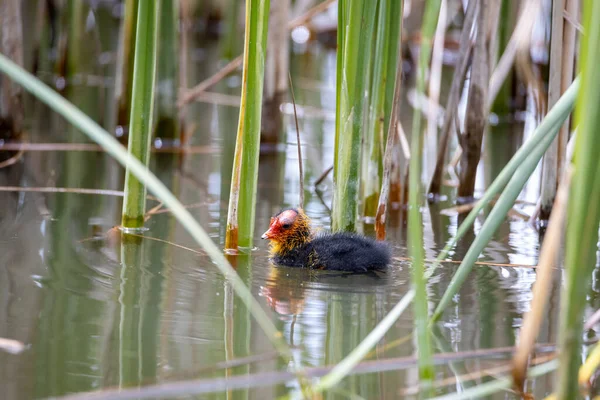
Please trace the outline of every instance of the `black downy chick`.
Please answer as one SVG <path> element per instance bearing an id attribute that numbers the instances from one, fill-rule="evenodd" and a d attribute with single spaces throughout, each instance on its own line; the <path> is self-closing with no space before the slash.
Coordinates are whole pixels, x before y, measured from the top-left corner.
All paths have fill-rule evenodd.
<path id="1" fill-rule="evenodd" d="M 362 272 L 385 269 L 391 263 L 391 250 L 387 243 L 378 241 L 361 235 L 348 233 L 315 233 L 311 230 L 310 221 L 302 209 L 291 208 L 282 211 L 272 218 L 268 229 L 261 238 L 270 240 L 270 247 L 271 259 L 275 264 L 285 266 L 329 270 L 355 272 Z"/>

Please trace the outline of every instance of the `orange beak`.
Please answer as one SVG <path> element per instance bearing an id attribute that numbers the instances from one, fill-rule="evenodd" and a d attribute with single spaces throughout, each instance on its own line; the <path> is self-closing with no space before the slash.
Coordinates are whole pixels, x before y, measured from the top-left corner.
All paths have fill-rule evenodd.
<path id="1" fill-rule="evenodd" d="M 272 239 L 274 236 L 274 232 L 272 231 L 272 227 L 268 227 L 270 228 L 260 237 L 263 239 Z"/>

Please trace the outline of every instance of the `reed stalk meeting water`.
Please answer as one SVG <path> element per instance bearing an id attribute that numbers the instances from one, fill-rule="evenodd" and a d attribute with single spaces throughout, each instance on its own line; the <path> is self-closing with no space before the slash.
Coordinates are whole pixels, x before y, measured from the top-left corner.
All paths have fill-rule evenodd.
<path id="1" fill-rule="evenodd" d="M 136 27 L 136 40 L 133 73 L 132 103 L 129 126 L 128 152 L 138 159 L 147 167 L 149 162 L 153 123 L 157 58 L 160 6 L 161 2 L 142 1 L 139 5 Z M 127 228 L 141 228 L 144 223 L 144 216 L 146 209 L 146 186 L 127 170 L 125 181 L 125 195 L 123 204 L 122 227 Z"/>
<path id="2" fill-rule="evenodd" d="M 229 249 L 236 249 L 240 247 L 251 248 L 253 243 L 255 219 L 255 208 L 258 177 L 258 170 L 261 124 L 262 103 L 264 79 L 265 60 L 270 0 L 246 0 L 246 20 L 243 63 L 241 101 L 228 211 L 225 247 Z"/>

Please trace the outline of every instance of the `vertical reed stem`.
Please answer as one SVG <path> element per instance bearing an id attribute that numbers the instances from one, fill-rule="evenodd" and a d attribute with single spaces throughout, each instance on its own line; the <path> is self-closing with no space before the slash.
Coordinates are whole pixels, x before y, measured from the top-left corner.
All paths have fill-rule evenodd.
<path id="1" fill-rule="evenodd" d="M 422 116 L 418 110 L 414 110 L 411 138 L 411 156 L 409 168 L 409 199 L 408 232 L 409 252 L 412 263 L 412 270 L 411 279 L 415 294 L 414 308 L 419 372 L 419 376 L 422 383 L 426 388 L 430 388 L 434 377 L 434 370 L 432 361 L 431 336 L 428 327 L 428 306 L 424 265 L 423 235 L 422 218 L 420 210 L 422 198 L 422 185 L 421 181 L 423 137 L 421 123 Z M 423 19 L 422 42 L 418 63 L 416 89 L 418 94 L 423 94 L 425 90 L 425 77 L 431 54 L 433 38 L 437 24 L 438 17 L 441 5 L 441 0 L 427 0 Z"/>
<path id="2" fill-rule="evenodd" d="M 394 85 L 390 84 L 395 74 L 397 67 L 396 53 L 399 49 L 397 44 L 400 40 L 401 12 L 402 1 L 392 0 L 381 0 L 379 4 L 377 23 L 373 73 L 371 84 L 371 101 L 369 107 L 369 119 L 364 140 L 366 152 L 363 156 L 363 169 L 364 173 L 362 177 L 363 205 L 363 217 L 375 217 L 376 213 L 383 172 L 383 161 L 384 145 L 386 141 L 394 93 Z"/>
<path id="3" fill-rule="evenodd" d="M 377 2 L 369 0 L 342 1 L 348 17 L 344 26 L 340 25 L 339 29 L 345 29 L 343 44 L 341 59 L 341 64 L 338 68 L 338 94 L 337 112 L 336 151 L 334 167 L 334 202 L 332 212 L 332 230 L 355 231 L 358 209 L 358 199 L 360 179 L 360 163 L 362 135 L 364 124 L 367 101 L 365 94 L 367 90 L 370 76 L 371 45 L 373 41 L 373 33 Z"/>
<path id="4" fill-rule="evenodd" d="M 139 159 L 144 165 L 148 166 L 149 160 L 154 107 L 154 93 L 156 76 L 158 32 L 159 24 L 159 10 L 161 2 L 147 1 L 142 1 L 139 5 L 136 28 L 136 42 L 134 55 L 132 104 L 129 124 L 130 128 L 128 144 L 129 154 Z M 143 226 L 146 202 L 146 188 L 127 168 L 125 182 L 125 195 L 123 205 L 122 225 L 126 228 L 139 228 Z"/>
<path id="5" fill-rule="evenodd" d="M 548 110 L 552 107 L 560 97 L 562 93 L 562 78 L 563 38 L 564 10 L 565 0 L 552 0 L 552 15 L 551 32 L 548 99 Z M 541 220 L 548 220 L 550 215 L 558 187 L 559 153 L 564 155 L 566 151 L 566 140 L 563 144 L 558 136 L 544 155 L 542 166 L 541 202 L 540 217 Z M 559 149 L 559 144 L 563 145 L 561 149 Z"/>
<path id="6" fill-rule="evenodd" d="M 246 0 L 246 19 L 243 66 L 241 102 L 230 196 L 225 247 L 231 249 L 242 247 L 252 247 L 255 217 L 255 208 L 258 172 L 261 118 L 265 60 L 270 0 Z"/>
<path id="7" fill-rule="evenodd" d="M 462 154 L 460 180 L 457 193 L 458 201 L 472 199 L 474 192 L 477 169 L 480 160 L 483 135 L 487 120 L 487 109 L 486 102 L 489 77 L 486 23 L 488 11 L 488 0 L 478 0 L 480 4 L 476 21 L 477 31 L 474 49 L 466 115 L 465 132 L 461 139 Z"/>

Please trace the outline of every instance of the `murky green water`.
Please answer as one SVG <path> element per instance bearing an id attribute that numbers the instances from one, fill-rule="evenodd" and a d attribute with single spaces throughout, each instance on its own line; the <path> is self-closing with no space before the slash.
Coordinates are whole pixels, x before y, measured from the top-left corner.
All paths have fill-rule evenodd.
<path id="1" fill-rule="evenodd" d="M 107 388 L 122 388 L 195 379 L 202 390 L 221 389 L 216 393 L 181 398 L 272 398 L 298 389 L 266 337 L 213 264 L 167 212 L 151 215 L 143 238 L 123 238 L 111 228 L 120 222 L 121 197 L 110 194 L 46 193 L 5 190 L 0 195 L 0 336 L 23 341 L 29 348 L 18 356 L 0 352 L 0 385 L 5 399 L 42 398 Z M 387 273 L 368 275 L 339 275 L 273 267 L 268 263 L 266 242 L 260 240 L 272 214 L 284 206 L 295 205 L 298 197 L 297 157 L 292 119 L 285 114 L 286 143 L 261 158 L 258 193 L 255 250 L 229 258 L 306 368 L 317 375 L 346 356 L 409 290 L 410 266 L 406 261 L 404 212 L 393 210 L 388 235 L 398 259 Z M 477 265 L 438 325 L 435 344 L 438 353 L 436 375 L 439 393 L 451 392 L 491 379 L 509 360 L 508 350 L 486 353 L 478 350 L 512 346 L 530 302 L 540 241 L 537 231 L 521 216 L 509 216 L 479 260 L 500 264 L 518 264 L 524 267 Z M 191 144 L 202 150 L 195 154 L 154 153 L 152 168 L 190 210 L 217 244 L 223 245 L 233 150 L 238 113 L 237 107 L 196 102 L 188 111 L 188 122 L 194 126 Z M 312 189 L 312 183 L 332 162 L 335 53 L 319 47 L 293 58 L 298 103 L 328 111 L 301 121 L 307 188 L 306 210 L 316 226 L 328 228 L 331 180 L 325 181 L 322 202 Z M 19 165 L 0 170 L 0 186 L 81 188 L 122 190 L 123 170 L 101 152 L 89 151 L 27 151 Z M 327 398 L 347 398 L 350 392 L 366 398 L 411 398 L 416 385 L 412 311 L 406 311 L 368 359 Z M 456 230 L 460 216 L 439 211 L 452 206 L 451 201 L 433 206 L 423 203 L 426 257 L 432 260 Z M 491 131 L 478 187 L 483 188 L 509 157 L 523 135 L 518 127 L 507 126 Z M 85 138 L 40 104 L 30 101 L 33 116 L 29 141 L 86 143 Z M 98 93 L 111 93 L 107 89 L 75 88 L 70 97 L 99 119 L 104 113 Z M 559 289 L 555 284 L 538 342 L 556 342 Z M 458 264 L 448 264 L 441 267 L 428 284 L 432 309 L 442 295 Z M 522 194 L 521 212 L 532 213 L 540 182 L 531 182 Z M 472 232 L 453 250 L 452 259 L 461 260 L 484 219 L 483 214 Z M 546 377 L 527 384 L 537 397 L 548 393 L 553 377 Z M 194 82 L 216 69 L 214 63 L 195 60 Z M 234 94 L 240 80 L 232 76 L 217 89 Z M 590 304 L 599 307 L 597 275 Z M 451 379 L 469 373 L 483 373 L 472 381 Z M 308 88 L 313 79 L 323 83 L 320 91 Z M 501 393 L 493 398 L 514 398 L 511 393 Z M 409 122 L 410 112 L 403 112 L 403 119 Z M 559 270 L 554 283 L 561 282 Z"/>

